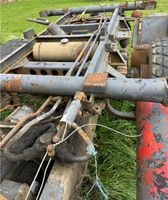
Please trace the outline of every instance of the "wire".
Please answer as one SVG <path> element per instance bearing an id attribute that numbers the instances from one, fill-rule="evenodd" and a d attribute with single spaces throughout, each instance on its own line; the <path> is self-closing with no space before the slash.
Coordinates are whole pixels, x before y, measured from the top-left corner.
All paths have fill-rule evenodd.
<path id="1" fill-rule="evenodd" d="M 93 3 L 88 6 L 86 8 L 82 13 L 79 18 L 83 18 L 82 17 L 86 12 L 90 6 L 95 5 L 97 5 L 102 8 L 103 12 L 104 12 L 104 16 L 106 16 L 106 12 L 102 5 L 98 3 Z"/>
<path id="2" fill-rule="evenodd" d="M 47 151 L 44 155 L 42 160 L 37 171 L 35 176 L 30 186 L 27 194 L 25 200 L 28 200 L 29 195 L 33 186 L 36 179 L 43 164 L 47 155 Z"/>
<path id="3" fill-rule="evenodd" d="M 87 200 L 89 195 L 95 186 L 96 184 L 96 182 L 94 182 L 92 186 L 89 191 L 88 191 L 84 200 Z"/>
<path id="4" fill-rule="evenodd" d="M 50 158 L 48 162 L 43 175 L 43 179 L 39 190 L 37 195 L 36 200 L 38 200 L 39 197 L 44 184 L 45 179 L 46 175 L 46 173 L 51 162 L 52 158 Z"/>
<path id="5" fill-rule="evenodd" d="M 126 137 L 135 138 L 142 136 L 142 134 L 134 135 L 128 135 L 114 129 L 104 125 L 96 123 L 94 124 L 95 123 L 90 124 L 92 123 L 89 124 L 85 124 L 76 129 L 69 134 L 65 139 L 60 141 L 57 143 L 53 145 L 55 147 L 60 144 L 67 140 L 69 138 L 76 132 L 82 128 L 88 126 L 97 126 L 105 128 L 114 132 L 115 133 L 122 135 Z"/>

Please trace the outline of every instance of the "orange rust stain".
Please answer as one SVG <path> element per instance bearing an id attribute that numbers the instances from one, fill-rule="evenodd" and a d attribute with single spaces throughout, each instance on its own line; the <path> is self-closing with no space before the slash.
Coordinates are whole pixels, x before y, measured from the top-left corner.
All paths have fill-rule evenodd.
<path id="1" fill-rule="evenodd" d="M 107 73 L 90 73 L 92 74 L 88 74 L 88 76 L 86 77 L 84 85 L 87 86 L 101 85 L 105 85 L 107 81 L 108 75 Z"/>
<path id="2" fill-rule="evenodd" d="M 143 12 L 140 10 L 134 10 L 132 13 L 132 17 L 139 18 L 143 16 Z"/>
<path id="3" fill-rule="evenodd" d="M 9 199 L 0 194 L 0 200 L 9 200 Z"/>
<path id="4" fill-rule="evenodd" d="M 81 101 L 85 100 L 86 96 L 84 92 L 76 92 L 75 99 L 79 99 Z"/>
<path id="5" fill-rule="evenodd" d="M 126 8 L 128 6 L 128 2 L 124 2 L 120 4 L 121 9 L 122 8 Z"/>
<path id="6" fill-rule="evenodd" d="M 8 81 L 5 81 L 4 86 L 5 90 L 7 90 L 9 92 L 21 92 L 22 91 L 21 86 L 21 77 L 20 76 L 16 76 L 16 77 Z"/>

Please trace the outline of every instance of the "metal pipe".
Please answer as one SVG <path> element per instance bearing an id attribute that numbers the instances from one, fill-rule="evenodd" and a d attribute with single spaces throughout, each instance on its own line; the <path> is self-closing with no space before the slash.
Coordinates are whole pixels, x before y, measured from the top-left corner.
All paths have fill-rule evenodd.
<path id="1" fill-rule="evenodd" d="M 46 19 L 42 18 L 28 18 L 27 21 L 35 22 L 36 23 L 45 25 L 49 25 L 50 23 L 50 21 Z"/>
<path id="2" fill-rule="evenodd" d="M 123 79 L 115 78 L 107 78 L 106 85 L 102 93 L 102 85 L 100 84 L 95 88 L 94 86 L 90 86 L 91 90 L 87 92 L 84 87 L 85 77 L 74 77 L 50 76 L 32 75 L 0 74 L 0 90 L 3 92 L 32 93 L 30 94 L 49 94 L 66 96 L 70 96 L 74 95 L 78 91 L 82 91 L 88 94 L 92 93 L 101 98 L 121 99 L 150 101 L 162 103 L 167 104 L 168 102 L 168 88 L 167 79 L 163 78 L 153 79 L 137 79 L 127 78 Z"/>
<path id="3" fill-rule="evenodd" d="M 109 97 L 110 98 L 114 99 L 114 98 L 118 99 L 137 100 L 141 99 L 142 100 L 147 101 L 158 102 L 166 104 L 168 103 L 168 89 L 167 80 L 163 78 L 159 79 L 135 79 L 131 78 L 129 79 L 108 79 L 107 84 L 106 92 Z"/>
<path id="4" fill-rule="evenodd" d="M 88 6 L 77 7 L 73 7 L 66 9 L 62 8 L 58 9 L 55 9 L 41 10 L 39 14 L 40 14 L 41 17 L 53 16 L 62 15 L 68 12 L 72 14 L 79 14 L 84 12 L 87 13 L 92 13 L 107 12 L 111 12 L 115 10 L 117 8 L 119 8 L 125 11 L 128 10 L 134 10 L 138 9 L 141 10 L 148 9 L 152 9 L 156 7 L 156 1 L 153 0 L 152 2 L 147 0 L 145 1 L 128 2 L 115 4 L 101 5 L 103 6 L 97 5 L 93 5 L 88 7 Z"/>

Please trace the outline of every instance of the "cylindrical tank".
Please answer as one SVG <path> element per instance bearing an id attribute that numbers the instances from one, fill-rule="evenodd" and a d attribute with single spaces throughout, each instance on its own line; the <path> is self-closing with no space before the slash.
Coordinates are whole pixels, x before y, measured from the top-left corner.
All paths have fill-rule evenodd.
<path id="1" fill-rule="evenodd" d="M 88 41 L 81 42 L 83 41 L 79 41 L 69 42 L 68 39 L 64 39 L 59 42 L 40 42 L 36 43 L 33 47 L 33 56 L 35 60 L 46 61 L 75 61 L 77 57 L 80 53 L 82 49 L 83 49 L 87 42 Z"/>
<path id="2" fill-rule="evenodd" d="M 168 107 L 163 106 L 162 104 L 149 102 L 137 102 L 137 121 L 139 133 L 142 134 L 138 139 L 137 148 L 137 173 L 138 177 L 137 182 L 137 200 L 164 200 L 168 199 Z"/>

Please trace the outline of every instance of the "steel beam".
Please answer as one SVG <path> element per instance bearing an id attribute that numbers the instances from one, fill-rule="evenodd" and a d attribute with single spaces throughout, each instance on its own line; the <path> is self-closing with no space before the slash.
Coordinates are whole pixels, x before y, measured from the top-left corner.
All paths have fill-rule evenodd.
<path id="1" fill-rule="evenodd" d="M 105 71 L 105 69 L 107 65 L 108 60 L 107 57 L 107 52 L 105 50 L 105 43 L 104 41 L 100 41 L 100 42 L 94 54 L 86 72 L 85 76 L 89 74 L 90 73 L 97 72 L 101 72 Z"/>
<path id="2" fill-rule="evenodd" d="M 119 17 L 118 12 L 119 14 L 119 10 L 120 9 L 116 8 L 110 20 L 109 24 L 107 28 L 108 34 L 108 38 L 112 41 L 113 41 L 117 30 L 117 26 L 119 25 Z"/>
<path id="3" fill-rule="evenodd" d="M 91 88 L 88 92 L 84 87 L 85 80 L 87 77 L 68 77 L 58 76 L 56 77 L 54 76 L 28 75 L 0 74 L 0 90 L 3 92 L 11 92 L 24 93 L 39 94 L 56 95 L 69 96 L 74 95 L 78 91 L 82 91 L 89 95 L 94 93 L 97 97 L 104 98 L 118 99 L 137 100 L 150 101 L 162 103 L 167 104 L 168 102 L 168 89 L 167 80 L 163 78 L 155 79 L 124 79 L 108 78 L 106 83 L 104 92 L 102 94 L 101 86 L 102 88 L 101 82 L 97 81 L 100 84 L 95 87 L 93 84 L 93 91 Z"/>
<path id="4" fill-rule="evenodd" d="M 31 62 L 26 62 L 28 63 L 18 65 L 18 67 L 13 71 L 17 74 L 24 74 L 41 75 L 65 75 L 69 69 L 70 70 L 74 65 L 74 62 L 41 62 L 43 61 L 39 62 L 29 61 Z M 77 63 L 76 72 L 79 68 L 78 64 Z M 83 69 L 86 69 L 86 65 L 85 65 Z"/>
<path id="5" fill-rule="evenodd" d="M 94 34 L 90 33 L 92 34 L 87 34 L 71 35 L 66 35 L 67 36 L 65 37 L 65 35 L 45 35 L 41 35 L 37 37 L 38 39 L 38 41 L 45 41 L 43 40 L 48 41 L 54 41 L 58 40 L 58 41 L 64 38 L 70 39 L 68 40 L 74 40 L 76 41 L 83 40 L 81 41 L 86 40 L 92 36 Z"/>
<path id="6" fill-rule="evenodd" d="M 77 31 L 80 32 L 78 31 L 83 31 L 83 30 L 88 32 L 92 32 L 98 29 L 98 28 L 100 24 L 101 23 L 90 23 L 88 24 L 72 24 L 64 25 L 60 25 L 60 29 L 61 27 L 64 31 L 69 33 Z"/>

